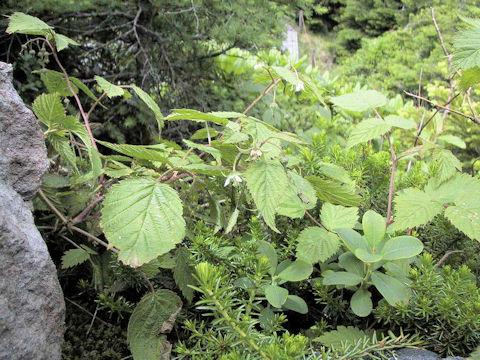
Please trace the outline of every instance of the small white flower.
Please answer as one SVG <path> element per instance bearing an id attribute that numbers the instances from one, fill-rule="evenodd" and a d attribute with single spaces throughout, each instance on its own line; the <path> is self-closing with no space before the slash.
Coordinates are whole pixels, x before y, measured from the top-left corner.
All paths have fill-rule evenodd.
<path id="1" fill-rule="evenodd" d="M 303 81 L 299 80 L 298 81 L 298 82 L 296 86 L 295 92 L 298 92 L 302 90 L 306 90 L 305 89 Z"/>
<path id="2" fill-rule="evenodd" d="M 263 67 L 264 66 L 263 62 L 258 62 L 260 63 L 256 63 L 254 66 L 254 69 L 258 69 Z"/>
<path id="3" fill-rule="evenodd" d="M 224 184 L 224 187 L 228 186 L 232 181 L 232 185 L 234 185 L 234 186 L 242 182 L 244 180 L 236 173 L 231 173 L 229 176 L 228 175 Z"/>
<path id="4" fill-rule="evenodd" d="M 262 151 L 259 149 L 253 149 L 252 151 L 251 149 L 250 156 L 256 158 L 257 158 L 261 156 L 262 155 Z"/>

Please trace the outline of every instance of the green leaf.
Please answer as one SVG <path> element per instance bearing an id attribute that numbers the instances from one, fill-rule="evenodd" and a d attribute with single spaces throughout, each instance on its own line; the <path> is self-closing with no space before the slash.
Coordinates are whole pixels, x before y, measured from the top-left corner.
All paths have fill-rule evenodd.
<path id="1" fill-rule="evenodd" d="M 52 126 L 52 123 L 60 123 L 66 116 L 66 112 L 60 100 L 60 97 L 56 94 L 42 94 L 36 98 L 33 104 L 33 110 L 38 119 L 43 123 L 48 126 Z"/>
<path id="2" fill-rule="evenodd" d="M 366 263 L 376 263 L 382 260 L 382 255 L 369 252 L 369 251 L 362 248 L 356 248 L 354 252 L 355 256 L 363 262 Z"/>
<path id="3" fill-rule="evenodd" d="M 95 95 L 82 81 L 77 78 L 69 76 L 69 78 L 72 84 L 76 86 L 79 89 L 83 91 L 86 95 L 92 99 L 92 100 L 97 101 L 98 99 Z M 103 106 L 102 104 L 99 105 Z"/>
<path id="4" fill-rule="evenodd" d="M 448 135 L 443 135 L 438 137 L 438 140 L 442 141 L 446 143 L 450 144 L 462 149 L 466 149 L 466 145 L 464 141 L 460 138 L 456 136 L 447 134 Z"/>
<path id="5" fill-rule="evenodd" d="M 79 46 L 77 45 L 81 45 L 74 40 L 66 36 L 59 34 L 56 33 L 54 34 L 55 44 L 58 52 L 66 48 L 70 45 Z"/>
<path id="6" fill-rule="evenodd" d="M 66 161 L 76 169 L 77 168 L 76 163 L 76 156 L 74 151 L 71 146 L 69 139 L 60 135 L 56 133 L 48 133 L 46 137 L 47 139 L 58 154 Z"/>
<path id="7" fill-rule="evenodd" d="M 371 293 L 367 290 L 361 288 L 356 291 L 352 297 L 350 302 L 350 306 L 352 310 L 356 315 L 360 317 L 364 317 L 368 316 L 372 312 L 373 306 L 371 298 Z"/>
<path id="8" fill-rule="evenodd" d="M 324 175 L 334 180 L 340 181 L 341 182 L 345 184 L 352 185 L 354 184 L 353 180 L 350 177 L 347 171 L 343 168 L 335 164 L 324 162 L 319 162 L 318 171 L 322 173 Z"/>
<path id="9" fill-rule="evenodd" d="M 329 203 L 324 203 L 322 207 L 320 216 L 322 224 L 329 230 L 334 231 L 332 230 L 343 228 L 353 228 L 357 222 L 358 218 L 358 208 L 355 207 L 349 208 L 338 205 L 338 206 L 333 205 Z"/>
<path id="10" fill-rule="evenodd" d="M 356 257 L 355 256 L 352 252 L 345 252 L 339 256 L 338 261 L 339 266 L 347 271 L 358 275 L 362 277 L 364 277 L 365 273 L 365 267 L 363 262 Z"/>
<path id="11" fill-rule="evenodd" d="M 288 177 L 290 182 L 283 197 L 283 200 L 278 209 L 278 214 L 281 215 L 293 218 L 302 218 L 305 214 L 305 210 L 311 209 L 316 206 L 317 199 L 315 191 L 310 183 L 302 177 L 292 171 L 288 171 Z"/>
<path id="12" fill-rule="evenodd" d="M 204 152 L 209 154 L 213 156 L 218 163 L 221 163 L 221 152 L 217 149 L 210 146 L 195 143 L 191 141 L 184 139 L 183 140 L 183 141 L 188 147 L 199 150 L 200 152 Z"/>
<path id="13" fill-rule="evenodd" d="M 477 201 L 476 204 L 472 203 L 470 204 L 466 202 L 457 206 L 449 206 L 445 211 L 445 215 L 451 222 L 455 227 L 461 231 L 471 239 L 475 239 L 480 241 L 480 202 Z"/>
<path id="14" fill-rule="evenodd" d="M 357 274 L 343 271 L 333 272 L 327 274 L 323 279 L 323 285 L 336 285 L 353 286 L 357 285 L 362 282 L 363 278 Z"/>
<path id="15" fill-rule="evenodd" d="M 87 250 L 75 248 L 77 249 L 72 249 L 65 252 L 61 259 L 62 263 L 61 267 L 64 269 L 70 268 L 78 265 L 88 260 L 90 256 L 88 252 L 86 251 Z"/>
<path id="16" fill-rule="evenodd" d="M 123 96 L 124 94 L 124 89 L 121 88 L 111 83 L 105 79 L 99 76 L 95 76 L 95 79 L 100 88 L 106 93 L 109 98 L 112 98 L 118 96 Z"/>
<path id="17" fill-rule="evenodd" d="M 391 125 L 387 124 L 384 120 L 377 118 L 370 118 L 360 122 L 355 126 L 351 132 L 347 142 L 347 147 L 350 148 L 358 144 L 363 143 L 381 136 L 387 132 L 391 129 Z"/>
<path id="18" fill-rule="evenodd" d="M 414 129 L 418 126 L 417 125 L 414 120 L 409 120 L 399 116 L 395 115 L 389 115 L 384 118 L 386 124 L 395 127 L 408 130 L 410 129 Z"/>
<path id="19" fill-rule="evenodd" d="M 354 189 L 350 186 L 340 184 L 327 180 L 322 179 L 316 176 L 308 176 L 306 179 L 308 180 L 316 191 L 318 198 L 327 202 L 344 206 L 359 206 L 361 202 L 361 197 L 357 194 L 356 194 Z"/>
<path id="20" fill-rule="evenodd" d="M 394 260 L 405 259 L 410 258 L 419 254 L 423 251 L 423 243 L 418 239 L 412 236 L 400 236 L 389 240 L 386 242 L 382 250 L 382 253 L 384 260 Z"/>
<path id="21" fill-rule="evenodd" d="M 402 230 L 415 227 L 429 222 L 437 215 L 442 212 L 443 208 L 442 204 L 434 200 L 426 193 L 418 189 L 412 188 L 408 188 L 398 193 L 394 200 L 395 206 L 394 229 L 398 230 Z"/>
<path id="22" fill-rule="evenodd" d="M 63 73 L 51 70 L 42 70 L 40 73 L 41 80 L 45 85 L 49 93 L 57 93 L 62 96 L 74 96 L 70 90 L 66 81 Z M 78 93 L 78 87 L 72 83 L 71 86 L 75 93 Z"/>
<path id="23" fill-rule="evenodd" d="M 109 189 L 103 203 L 101 225 L 110 244 L 120 250 L 119 259 L 126 264 L 136 267 L 153 259 L 173 249 L 177 243 L 182 241 L 185 231 L 185 222 L 182 216 L 182 203 L 176 191 L 167 185 L 159 183 L 149 178 L 132 178 L 120 182 Z"/>
<path id="24" fill-rule="evenodd" d="M 219 125 L 223 125 L 224 126 L 228 124 L 228 120 L 224 116 L 220 116 L 209 113 L 204 113 L 196 110 L 186 109 L 174 109 L 172 113 L 164 118 L 164 119 L 168 121 L 185 120 L 189 120 L 198 122 L 202 122 L 209 121 Z"/>
<path id="25" fill-rule="evenodd" d="M 480 68 L 479 66 L 475 66 L 468 69 L 463 70 L 459 82 L 459 86 L 462 90 L 466 91 L 471 87 L 472 87 L 480 82 Z"/>
<path id="26" fill-rule="evenodd" d="M 157 121 L 158 127 L 161 129 L 163 126 L 163 116 L 161 112 L 160 108 L 150 95 L 135 85 L 132 86 L 132 87 L 137 96 L 141 99 L 154 114 L 155 117 Z"/>
<path id="27" fill-rule="evenodd" d="M 288 185 L 288 179 L 285 170 L 279 161 L 275 160 L 260 160 L 251 164 L 245 173 L 246 183 L 250 193 L 258 209 L 262 215 L 267 225 L 275 231 L 279 232 L 275 225 L 275 214 L 282 200 L 283 195 Z"/>
<path id="28" fill-rule="evenodd" d="M 370 338 L 365 332 L 355 327 L 351 326 L 346 327 L 344 326 L 338 326 L 336 330 L 332 331 L 328 331 L 321 336 L 315 339 L 325 346 L 339 349 L 343 348 L 347 345 L 354 346 L 360 342 L 360 341 L 364 342 Z"/>
<path id="29" fill-rule="evenodd" d="M 372 108 L 376 108 L 381 107 L 387 104 L 387 98 L 382 94 L 374 90 L 362 90 L 331 98 L 332 103 L 337 106 L 343 109 L 356 112 L 363 112 Z"/>
<path id="30" fill-rule="evenodd" d="M 353 229 L 337 229 L 337 232 L 343 242 L 348 249 L 353 253 L 356 249 L 361 248 L 367 251 L 370 251 L 370 247 L 366 239 Z"/>
<path id="31" fill-rule="evenodd" d="M 9 24 L 6 32 L 10 34 L 15 33 L 25 34 L 30 35 L 45 35 L 54 28 L 37 18 L 20 12 L 14 12 L 9 18 Z"/>
<path id="32" fill-rule="evenodd" d="M 297 281 L 301 281 L 306 279 L 310 276 L 313 271 L 313 268 L 311 264 L 305 261 L 301 260 L 297 260 L 293 262 L 286 268 L 278 274 L 278 277 L 283 280 L 294 282 Z"/>
<path id="33" fill-rule="evenodd" d="M 452 64 L 452 70 L 456 70 L 460 69 L 465 70 L 480 66 L 480 27 L 474 27 L 457 32 L 454 37 L 453 44 L 455 49 L 454 54 L 454 58 Z"/>
<path id="34" fill-rule="evenodd" d="M 284 67 L 274 66 L 272 66 L 273 71 L 279 76 L 285 80 L 289 83 L 294 86 L 297 86 L 299 83 L 299 78 L 296 74 L 296 73 Z"/>
<path id="35" fill-rule="evenodd" d="M 196 281 L 193 276 L 194 270 L 191 264 L 190 257 L 190 253 L 188 249 L 184 247 L 179 247 L 175 253 L 175 266 L 173 269 L 173 277 L 178 287 L 181 291 L 185 299 L 190 303 L 193 299 L 194 295 L 194 290 L 188 285 L 195 285 Z"/>
<path id="36" fill-rule="evenodd" d="M 384 218 L 379 214 L 372 210 L 368 210 L 363 216 L 362 220 L 362 224 L 364 236 L 371 247 L 373 249 L 383 240 L 385 235 L 386 229 L 386 223 Z"/>
<path id="37" fill-rule="evenodd" d="M 455 157 L 451 151 L 442 149 L 443 150 L 438 151 L 434 153 L 434 159 L 438 165 L 437 169 L 436 176 L 439 182 L 443 182 L 455 175 L 456 171 L 461 171 L 462 166 L 460 161 Z"/>
<path id="38" fill-rule="evenodd" d="M 226 227 L 225 230 L 225 234 L 226 234 L 230 233 L 233 229 L 237 222 L 238 216 L 239 216 L 239 212 L 238 208 L 235 208 L 230 217 Z"/>
<path id="39" fill-rule="evenodd" d="M 326 231 L 318 227 L 307 227 L 299 235 L 297 241 L 297 250 L 296 255 L 298 259 L 313 264 L 327 260 L 330 257 L 335 254 L 339 247 L 340 243 L 337 235 Z"/>
<path id="40" fill-rule="evenodd" d="M 173 326 L 177 316 L 182 306 L 181 300 L 176 294 L 169 290 L 157 290 L 157 291 L 149 293 L 143 297 L 134 310 L 129 320 L 127 334 L 127 338 L 134 360 L 150 360 L 169 359 L 171 346 L 168 342 L 165 334 L 170 332 Z"/>
<path id="41" fill-rule="evenodd" d="M 266 257 L 269 261 L 270 267 L 269 272 L 271 275 L 275 274 L 278 262 L 277 254 L 276 251 L 271 244 L 265 241 L 261 240 L 258 243 L 258 255 L 261 257 Z"/>
<path id="42" fill-rule="evenodd" d="M 97 143 L 122 154 L 133 157 L 137 159 L 147 160 L 154 161 L 163 162 L 167 162 L 171 152 L 171 149 L 167 149 L 164 145 L 150 146 L 137 145 L 123 144 L 116 144 L 98 140 L 96 140 Z"/>
<path id="43" fill-rule="evenodd" d="M 404 301 L 408 301 L 411 293 L 409 288 L 394 277 L 381 273 L 377 271 L 374 271 L 371 276 L 371 283 L 375 286 L 385 299 L 390 305 L 394 305 L 400 302 Z"/>
<path id="44" fill-rule="evenodd" d="M 288 295 L 286 300 L 283 306 L 284 309 L 291 310 L 301 314 L 307 314 L 308 312 L 308 307 L 306 303 L 303 299 L 298 296 L 294 295 Z"/>
<path id="45" fill-rule="evenodd" d="M 208 136 L 209 134 L 211 139 L 215 138 L 218 134 L 218 133 L 215 129 L 209 128 L 207 132 L 207 128 L 203 128 L 198 130 L 191 136 L 192 141 L 193 140 L 209 139 L 208 138 Z"/>
<path id="46" fill-rule="evenodd" d="M 284 303 L 286 302 L 288 295 L 288 290 L 285 289 L 276 285 L 267 285 L 265 288 L 265 295 L 268 302 L 273 306 L 277 308 L 281 308 Z"/>

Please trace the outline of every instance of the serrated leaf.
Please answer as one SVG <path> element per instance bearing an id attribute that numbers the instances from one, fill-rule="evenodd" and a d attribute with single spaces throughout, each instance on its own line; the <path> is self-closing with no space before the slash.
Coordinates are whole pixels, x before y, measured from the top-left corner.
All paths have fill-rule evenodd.
<path id="1" fill-rule="evenodd" d="M 418 239 L 412 236 L 400 236 L 389 240 L 386 242 L 382 250 L 382 253 L 384 260 L 394 260 L 405 259 L 410 258 L 417 255 L 421 253 L 423 249 L 423 243 Z"/>
<path id="2" fill-rule="evenodd" d="M 440 183 L 445 181 L 452 177 L 457 171 L 461 171 L 462 166 L 460 161 L 455 157 L 451 151 L 442 149 L 434 153 L 434 158 L 438 165 L 437 170 L 436 177 Z"/>
<path id="3" fill-rule="evenodd" d="M 294 295 L 288 295 L 286 300 L 283 306 L 284 309 L 291 310 L 301 314 L 307 314 L 308 312 L 308 307 L 306 303 L 303 299 L 298 296 Z"/>
<path id="4" fill-rule="evenodd" d="M 57 93 L 62 96 L 74 96 L 70 90 L 66 81 L 63 73 L 51 70 L 43 70 L 40 74 L 41 79 L 47 89 L 49 93 Z M 75 93 L 78 93 L 78 88 L 72 82 L 71 86 Z"/>
<path id="5" fill-rule="evenodd" d="M 480 66 L 480 28 L 474 27 L 457 32 L 454 37 L 453 44 L 455 49 L 454 54 L 454 58 L 452 64 L 453 70 L 463 69 L 464 70 Z"/>
<path id="6" fill-rule="evenodd" d="M 90 256 L 88 252 L 86 250 L 75 248 L 77 249 L 72 249 L 65 252 L 61 259 L 62 265 L 61 264 L 62 269 L 65 269 L 73 267 L 78 265 L 88 260 Z"/>
<path id="7" fill-rule="evenodd" d="M 371 283 L 375 286 L 385 299 L 390 305 L 394 305 L 400 302 L 404 301 L 408 301 L 411 294 L 411 292 L 409 288 L 394 277 L 381 273 L 377 271 L 374 271 L 371 276 Z"/>
<path id="8" fill-rule="evenodd" d="M 385 119 L 385 123 L 394 127 L 395 127 L 408 130 L 411 129 L 415 129 L 417 126 L 415 122 L 416 121 L 406 119 L 397 115 L 389 115 L 384 118 Z"/>
<path id="9" fill-rule="evenodd" d="M 386 223 L 384 218 L 379 214 L 372 210 L 368 210 L 363 216 L 362 221 L 362 225 L 364 236 L 372 249 L 374 249 L 383 239 L 385 235 L 386 229 Z"/>
<path id="10" fill-rule="evenodd" d="M 41 20 L 35 17 L 25 14 L 21 12 L 14 12 L 9 18 L 9 24 L 6 31 L 8 34 L 17 33 L 31 35 L 45 35 L 51 30 L 53 30 L 53 28 Z"/>
<path id="11" fill-rule="evenodd" d="M 63 136 L 59 135 L 55 133 L 49 133 L 46 137 L 49 142 L 58 154 L 66 161 L 76 169 L 77 168 L 76 163 L 76 156 L 74 151 L 71 146 L 69 139 Z"/>
<path id="12" fill-rule="evenodd" d="M 249 166 L 245 174 L 246 183 L 250 193 L 258 209 L 262 215 L 267 225 L 275 231 L 279 232 L 275 225 L 275 215 L 280 204 L 286 188 L 288 184 L 288 179 L 285 170 L 279 161 L 275 160 L 259 160 Z"/>
<path id="13" fill-rule="evenodd" d="M 348 139 L 347 143 L 347 147 L 350 148 L 358 144 L 363 143 L 368 141 L 379 137 L 383 135 L 391 129 L 391 125 L 386 123 L 384 120 L 377 118 L 369 118 L 358 123 L 353 129 Z"/>
<path id="14" fill-rule="evenodd" d="M 352 297 L 350 302 L 350 306 L 352 310 L 357 316 L 364 317 L 368 316 L 372 312 L 373 306 L 371 298 L 371 293 L 367 290 L 361 288 L 356 291 Z"/>
<path id="15" fill-rule="evenodd" d="M 480 67 L 478 66 L 474 66 L 474 67 L 467 69 L 463 71 L 459 81 L 459 86 L 462 90 L 466 91 L 471 87 L 472 87 L 480 82 Z"/>
<path id="16" fill-rule="evenodd" d="M 445 215 L 455 227 L 461 231 L 471 239 L 475 239 L 480 241 L 480 204 L 477 200 L 476 204 L 471 203 L 471 204 L 466 203 L 456 206 L 449 206 L 445 211 Z"/>
<path id="17" fill-rule="evenodd" d="M 127 340 L 129 344 L 132 355 L 135 360 L 150 360 L 169 359 L 171 347 L 165 335 L 171 331 L 177 316 L 182 306 L 181 300 L 176 294 L 169 290 L 158 290 L 144 296 L 138 304 L 132 314 L 129 321 L 127 333 Z"/>
<path id="18" fill-rule="evenodd" d="M 418 189 L 412 188 L 408 188 L 398 193 L 394 200 L 395 208 L 394 226 L 396 230 L 402 230 L 415 227 L 429 222 L 437 215 L 442 212 L 443 208 L 441 203 L 434 200 L 426 193 Z"/>
<path id="19" fill-rule="evenodd" d="M 363 278 L 357 274 L 343 271 L 336 272 L 332 272 L 325 275 L 323 279 L 323 285 L 336 285 L 353 286 L 357 285 L 362 282 Z"/>
<path id="20" fill-rule="evenodd" d="M 373 90 L 361 90 L 354 92 L 350 93 L 331 98 L 332 103 L 341 108 L 347 110 L 357 112 L 363 112 L 370 109 L 374 108 L 381 107 L 387 104 L 387 99 L 384 95 L 377 91 Z"/>
<path id="21" fill-rule="evenodd" d="M 318 165 L 318 171 L 322 173 L 324 175 L 334 180 L 340 181 L 341 182 L 345 184 L 352 185 L 354 184 L 353 180 L 350 177 L 347 171 L 343 168 L 335 164 L 324 162 L 320 162 Z"/>
<path id="22" fill-rule="evenodd" d="M 135 85 L 132 86 L 132 87 L 137 96 L 141 99 L 154 114 L 155 117 L 159 128 L 160 130 L 163 126 L 163 116 L 161 112 L 160 108 L 150 95 L 140 88 Z"/>
<path id="23" fill-rule="evenodd" d="M 229 121 L 224 117 L 215 115 L 211 113 L 204 113 L 196 110 L 186 109 L 174 109 L 172 113 L 164 118 L 164 119 L 168 121 L 185 120 L 189 120 L 198 122 L 202 122 L 209 121 L 219 125 L 223 125 L 223 126 L 227 125 Z"/>
<path id="24" fill-rule="evenodd" d="M 315 190 L 317 195 L 320 199 L 330 203 L 345 206 L 359 206 L 361 202 L 361 197 L 357 194 L 355 192 L 354 188 L 350 186 L 340 184 L 314 176 L 308 176 L 306 179 L 309 181 Z"/>
<path id="25" fill-rule="evenodd" d="M 57 50 L 57 51 L 61 51 L 66 48 L 70 45 L 78 46 L 80 44 L 74 40 L 64 35 L 59 34 L 55 33 L 54 35 L 55 43 Z"/>
<path id="26" fill-rule="evenodd" d="M 320 216 L 322 224 L 329 230 L 334 231 L 332 230 L 343 228 L 353 228 L 358 220 L 358 208 L 354 207 L 349 208 L 338 205 L 333 205 L 329 203 L 324 203 L 322 207 Z"/>
<path id="27" fill-rule="evenodd" d="M 341 348 L 347 345 L 350 346 L 354 346 L 359 343 L 360 340 L 364 341 L 370 337 L 363 331 L 355 327 L 351 326 L 346 327 L 344 326 L 338 326 L 336 330 L 326 332 L 321 336 L 315 339 L 315 340 L 328 347 Z"/>
<path id="28" fill-rule="evenodd" d="M 265 288 L 265 295 L 268 302 L 273 306 L 277 308 L 281 308 L 284 303 L 286 302 L 288 295 L 288 290 L 285 289 L 276 285 L 267 285 Z"/>
<path id="29" fill-rule="evenodd" d="M 33 104 L 33 110 L 38 119 L 43 123 L 48 126 L 52 126 L 52 123 L 58 123 L 62 121 L 66 116 L 66 112 L 60 100 L 60 97 L 56 94 L 42 94 L 36 98 Z"/>
<path id="30" fill-rule="evenodd" d="M 340 243 L 337 235 L 326 231 L 318 227 L 308 227 L 300 233 L 297 239 L 297 250 L 296 254 L 297 258 L 311 264 L 314 264 L 318 262 L 323 262 L 336 253 L 339 247 Z"/>
<path id="31" fill-rule="evenodd" d="M 190 303 L 193 299 L 194 295 L 194 290 L 188 286 L 191 285 L 195 285 L 196 281 L 193 276 L 194 270 L 191 265 L 190 256 L 189 250 L 184 247 L 179 247 L 175 253 L 175 266 L 173 270 L 173 275 L 175 282 L 181 291 L 186 300 Z"/>
<path id="32" fill-rule="evenodd" d="M 315 191 L 309 182 L 299 175 L 289 170 L 288 175 L 290 182 L 287 188 L 282 202 L 279 207 L 278 212 L 279 215 L 287 216 L 293 218 L 300 218 L 304 216 L 306 210 L 311 209 L 316 206 L 317 199 Z"/>
<path id="33" fill-rule="evenodd" d="M 382 260 L 382 255 L 380 254 L 371 253 L 370 251 L 366 250 L 363 248 L 356 248 L 354 252 L 355 256 L 363 262 L 366 263 L 376 263 Z"/>
<path id="34" fill-rule="evenodd" d="M 277 275 L 280 279 L 293 282 L 300 281 L 307 279 L 311 274 L 313 272 L 313 268 L 311 264 L 305 261 L 301 260 L 296 260 L 290 264 L 283 270 Z"/>
<path id="35" fill-rule="evenodd" d="M 118 96 L 123 96 L 124 94 L 124 89 L 121 88 L 111 83 L 102 77 L 95 75 L 95 79 L 100 88 L 106 93 L 109 98 L 112 98 Z"/>
<path id="36" fill-rule="evenodd" d="M 167 162 L 169 156 L 171 151 L 162 145 L 156 147 L 140 145 L 120 144 L 116 144 L 98 140 L 96 142 L 108 148 L 125 155 L 133 157 L 137 159 L 150 160 L 150 161 Z"/>
<path id="37" fill-rule="evenodd" d="M 119 259 L 126 264 L 136 267 L 153 259 L 173 249 L 177 243 L 182 241 L 185 231 L 185 222 L 182 215 L 183 211 L 182 203 L 176 191 L 167 185 L 159 183 L 149 178 L 132 178 L 120 182 L 109 189 L 103 202 L 101 225 L 110 244 L 120 250 Z"/>

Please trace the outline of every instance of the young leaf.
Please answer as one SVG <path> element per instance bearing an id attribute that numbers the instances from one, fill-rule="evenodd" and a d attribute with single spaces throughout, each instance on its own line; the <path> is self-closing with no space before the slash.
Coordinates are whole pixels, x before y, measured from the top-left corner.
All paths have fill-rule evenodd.
<path id="1" fill-rule="evenodd" d="M 374 271 L 371 276 L 371 280 L 373 284 L 378 290 L 390 305 L 394 305 L 399 302 L 403 301 L 407 301 L 410 296 L 410 289 L 395 278 L 377 271 Z"/>
<path id="2" fill-rule="evenodd" d="M 336 253 L 339 247 L 340 243 L 337 235 L 326 231 L 318 227 L 307 227 L 299 235 L 297 241 L 297 251 L 296 255 L 298 259 L 309 263 L 314 264 L 320 261 L 324 261 Z"/>
<path id="3" fill-rule="evenodd" d="M 285 289 L 276 285 L 267 285 L 265 288 L 265 295 L 268 302 L 273 306 L 277 308 L 281 308 L 284 303 L 286 302 L 288 295 L 288 290 Z"/>
<path id="4" fill-rule="evenodd" d="M 112 98 L 118 96 L 123 96 L 125 90 L 111 83 L 105 79 L 99 76 L 95 76 L 95 79 L 100 88 L 106 93 L 109 98 Z"/>
<path id="5" fill-rule="evenodd" d="M 78 265 L 88 260 L 90 255 L 89 254 L 86 250 L 75 248 L 77 249 L 72 249 L 65 252 L 61 259 L 62 263 L 61 267 L 64 269 L 70 268 Z"/>
<path id="6" fill-rule="evenodd" d="M 169 290 L 157 290 L 157 291 L 149 293 L 143 297 L 136 307 L 131 316 L 128 325 L 127 338 L 134 360 L 149 360 L 168 359 L 171 347 L 165 335 L 171 331 L 177 316 L 182 306 L 181 300 L 176 294 Z"/>
<path id="7" fill-rule="evenodd" d="M 368 290 L 361 288 L 356 291 L 352 297 L 350 302 L 350 306 L 352 310 L 356 315 L 360 317 L 364 317 L 368 316 L 372 312 L 373 306 L 371 298 L 371 294 Z"/>
<path id="8" fill-rule="evenodd" d="M 347 147 L 350 148 L 358 144 L 380 137 L 391 129 L 391 125 L 387 124 L 384 120 L 377 118 L 369 118 L 358 123 L 351 132 L 347 142 Z"/>
<path id="9" fill-rule="evenodd" d="M 116 247 L 120 250 L 119 259 L 126 264 L 136 267 L 153 259 L 173 249 L 177 243 L 182 241 L 185 231 L 185 222 L 182 215 L 183 211 L 182 203 L 176 191 L 167 185 L 159 183 L 149 178 L 134 178 L 124 180 L 110 188 L 106 195 L 103 203 L 101 224 L 105 234 L 111 245 Z"/>
<path id="10" fill-rule="evenodd" d="M 363 216 L 362 220 L 362 224 L 364 236 L 369 244 L 373 249 L 382 241 L 385 235 L 386 229 L 386 223 L 384 218 L 379 214 L 372 210 L 368 210 Z"/>
<path id="11" fill-rule="evenodd" d="M 395 216 L 394 218 L 395 222 L 393 225 L 396 230 L 402 230 L 415 227 L 429 222 L 437 215 L 442 212 L 443 208 L 442 204 L 434 200 L 426 193 L 418 189 L 412 188 L 408 188 L 398 193 L 394 200 L 395 206 Z"/>
<path id="12" fill-rule="evenodd" d="M 283 306 L 284 309 L 291 310 L 297 312 L 301 314 L 307 314 L 308 312 L 308 307 L 306 303 L 303 299 L 298 296 L 294 295 L 288 295 L 286 300 Z"/>
<path id="13" fill-rule="evenodd" d="M 323 285 L 336 285 L 353 286 L 357 285 L 362 282 L 363 278 L 357 274 L 343 271 L 333 272 L 327 274 L 323 279 Z"/>
<path id="14" fill-rule="evenodd" d="M 249 166 L 245 173 L 246 183 L 252 197 L 258 209 L 262 215 L 267 225 L 275 231 L 279 232 L 275 225 L 275 214 L 282 200 L 283 195 L 288 183 L 288 179 L 284 169 L 280 162 L 275 160 L 259 160 Z"/>
<path id="15" fill-rule="evenodd" d="M 297 281 L 301 281 L 306 279 L 310 276 L 313 271 L 312 265 L 304 261 L 300 260 L 295 260 L 297 261 L 292 262 L 289 266 L 279 273 L 278 276 L 280 279 L 293 282 Z"/>
<path id="16" fill-rule="evenodd" d="M 8 27 L 6 31 L 9 34 L 17 33 L 31 35 L 45 35 L 51 30 L 53 30 L 53 28 L 41 20 L 35 17 L 25 14 L 21 12 L 14 12 L 9 18 L 9 23 Z"/>
<path id="17" fill-rule="evenodd" d="M 331 98 L 332 103 L 337 106 L 344 109 L 351 111 L 358 112 L 363 112 L 372 108 L 382 107 L 387 104 L 387 98 L 382 94 L 374 90 L 362 90 Z"/>
<path id="18" fill-rule="evenodd" d="M 382 260 L 382 255 L 380 254 L 375 254 L 368 251 L 362 248 L 357 248 L 359 249 L 355 249 L 354 253 L 356 257 L 365 263 L 377 263 Z"/>
<path id="19" fill-rule="evenodd" d="M 270 267 L 269 272 L 271 275 L 275 274 L 276 268 L 277 268 L 278 260 L 276 251 L 271 244 L 265 241 L 262 240 L 258 242 L 258 255 L 261 257 L 266 257 L 269 261 Z"/>
<path id="20" fill-rule="evenodd" d="M 400 236 L 389 240 L 386 242 L 382 250 L 383 260 L 392 260 L 407 259 L 420 254 L 423 249 L 423 243 L 415 237 L 411 236 Z"/>

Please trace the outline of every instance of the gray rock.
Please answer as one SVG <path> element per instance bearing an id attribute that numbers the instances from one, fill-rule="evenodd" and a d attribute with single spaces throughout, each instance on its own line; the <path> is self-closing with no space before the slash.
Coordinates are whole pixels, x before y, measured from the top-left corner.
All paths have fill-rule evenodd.
<path id="1" fill-rule="evenodd" d="M 62 291 L 58 280 L 55 266 L 50 257 L 45 243 L 35 226 L 29 203 L 40 185 L 42 177 L 47 168 L 46 150 L 43 141 L 43 135 L 33 114 L 27 109 L 10 83 L 11 66 L 0 62 L 0 360 L 59 360 L 61 356 L 61 345 L 63 341 L 65 308 Z"/>
<path id="2" fill-rule="evenodd" d="M 40 185 L 42 177 L 48 168 L 48 162 L 43 134 L 34 115 L 24 104 L 12 84 L 12 65 L 0 62 L 0 181 L 10 185 L 26 200 L 32 199 Z"/>
<path id="3" fill-rule="evenodd" d="M 390 360 L 441 360 L 442 358 L 436 354 L 430 351 L 426 350 L 414 349 L 407 348 L 396 351 L 396 356 Z M 460 360 L 464 358 L 453 357 L 449 357 L 444 360 Z"/>

